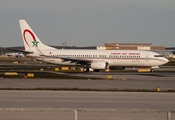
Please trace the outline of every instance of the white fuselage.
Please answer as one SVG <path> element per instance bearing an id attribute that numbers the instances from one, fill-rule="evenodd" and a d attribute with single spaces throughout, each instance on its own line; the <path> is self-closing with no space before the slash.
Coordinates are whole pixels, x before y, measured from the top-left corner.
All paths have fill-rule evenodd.
<path id="1" fill-rule="evenodd" d="M 83 60 L 100 61 L 104 61 L 108 62 L 109 66 L 117 66 L 132 67 L 130 66 L 136 67 L 140 66 L 151 67 L 162 65 L 168 62 L 168 59 L 167 59 L 159 54 L 155 52 L 149 51 L 130 50 L 70 50 L 60 49 L 62 50 L 57 49 L 53 49 L 49 50 L 50 49 L 45 49 L 40 51 L 46 56 L 37 56 L 34 54 L 27 54 L 28 57 L 31 57 L 37 60 L 43 61 L 48 63 L 60 65 L 77 65 L 74 63 L 69 62 L 71 61 L 63 62 L 64 61 L 60 58 L 67 58 Z M 49 57 L 44 57 L 47 56 Z"/>

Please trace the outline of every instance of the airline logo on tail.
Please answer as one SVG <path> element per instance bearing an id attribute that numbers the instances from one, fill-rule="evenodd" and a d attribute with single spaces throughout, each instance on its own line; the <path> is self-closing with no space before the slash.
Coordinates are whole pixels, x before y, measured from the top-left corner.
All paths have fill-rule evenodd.
<path id="1" fill-rule="evenodd" d="M 36 41 L 35 35 L 30 31 L 31 30 L 25 29 L 23 33 L 23 37 L 25 41 L 25 42 L 30 48 L 30 44 L 29 46 L 27 39 L 26 41 L 26 35 L 25 37 L 27 31 L 31 36 L 33 40 L 32 44 L 33 42 L 33 48 L 34 46 L 38 47 L 38 43 L 40 42 Z"/>

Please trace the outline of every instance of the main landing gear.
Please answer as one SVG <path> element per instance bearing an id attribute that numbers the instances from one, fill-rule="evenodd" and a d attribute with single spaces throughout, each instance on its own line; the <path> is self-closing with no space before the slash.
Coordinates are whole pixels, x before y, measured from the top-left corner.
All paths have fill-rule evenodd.
<path id="1" fill-rule="evenodd" d="M 150 69 L 150 72 L 154 72 L 154 69 Z"/>
<path id="2" fill-rule="evenodd" d="M 83 70 L 83 72 L 89 72 L 89 68 L 88 67 L 84 67 Z"/>
<path id="3" fill-rule="evenodd" d="M 95 69 L 94 70 L 88 67 L 84 67 L 83 70 L 83 72 L 89 72 L 90 71 L 99 72 L 101 70 Z"/>

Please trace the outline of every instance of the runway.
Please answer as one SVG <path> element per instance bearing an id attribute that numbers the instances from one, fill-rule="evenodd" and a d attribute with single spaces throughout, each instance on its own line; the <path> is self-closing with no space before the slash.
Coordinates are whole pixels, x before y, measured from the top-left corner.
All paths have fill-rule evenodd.
<path id="1" fill-rule="evenodd" d="M 144 110 L 142 109 L 151 110 L 175 110 L 175 94 L 173 93 L 144 93 L 134 92 L 136 93 L 128 92 L 130 93 L 124 92 L 86 92 L 78 91 L 80 92 L 72 91 L 0 91 L 1 98 L 0 101 L 0 108 L 74 108 L 72 109 L 81 108 L 102 109 L 137 109 Z"/>
<path id="2" fill-rule="evenodd" d="M 163 120 L 167 117 L 166 115 L 168 110 L 175 111 L 175 93 L 144 93 L 134 92 L 136 93 L 128 92 L 130 93 L 124 92 L 88 92 L 54 91 L 0 91 L 1 98 L 0 103 L 0 119 L 6 119 L 10 120 L 19 119 L 17 120 L 28 119 L 26 120 L 33 119 L 35 120 L 40 119 L 54 119 L 52 120 L 61 119 L 68 120 L 73 119 L 73 111 L 75 108 L 78 112 L 79 119 L 87 120 L 91 119 L 98 120 L 114 120 L 118 119 L 131 120 L 145 120 L 150 119 L 159 120 Z"/>

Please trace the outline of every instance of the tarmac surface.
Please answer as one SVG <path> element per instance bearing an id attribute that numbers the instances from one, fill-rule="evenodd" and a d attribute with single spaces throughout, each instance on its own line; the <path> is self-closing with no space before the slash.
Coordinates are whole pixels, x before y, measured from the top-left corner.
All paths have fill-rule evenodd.
<path id="1" fill-rule="evenodd" d="M 175 93 L 156 93 L 124 92 L 101 92 L 69 91 L 0 91 L 0 97 L 1 95 L 0 104 L 0 119 L 22 120 L 23 119 L 37 119 L 61 119 L 68 120 L 73 119 L 73 110 L 78 110 L 78 119 L 89 120 L 89 119 L 96 120 L 114 120 L 118 119 L 129 120 L 145 120 L 149 119 L 160 120 L 165 120 L 167 117 L 167 111 L 175 111 Z M 174 113 L 171 114 L 174 120 Z"/>
<path id="2" fill-rule="evenodd" d="M 149 110 L 175 110 L 175 94 L 173 93 L 155 93 L 125 92 L 95 92 L 75 91 L 0 91 L 1 98 L 0 101 L 0 108 L 74 108 L 72 109 L 80 108 L 101 109 L 137 109 L 144 110 L 142 109 Z"/>
<path id="3" fill-rule="evenodd" d="M 89 78 L 85 79 L 38 79 L 32 78 L 34 79 L 21 79 L 17 78 L 13 79 L 14 78 L 8 78 L 0 79 L 0 88 L 80 88 L 99 89 L 155 89 L 158 87 L 162 90 L 174 90 L 175 88 L 175 74 L 172 72 L 163 72 L 145 73 L 125 72 L 121 73 L 74 73 L 68 74 L 70 73 L 66 73 L 64 74 L 71 75 L 82 76 L 86 76 Z M 97 77 L 106 78 L 107 76 L 111 76 L 115 79 L 110 79 L 94 80 L 90 78 L 92 77 Z M 57 74 L 59 74 L 58 71 Z"/>

